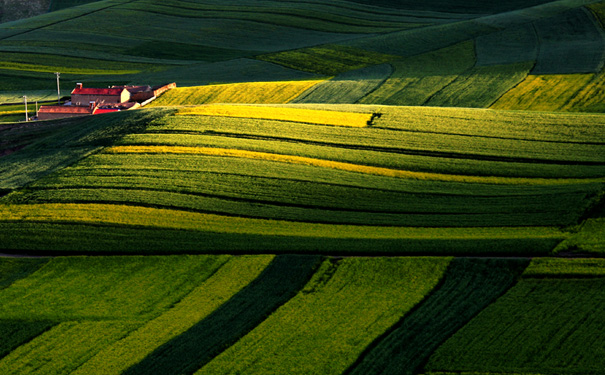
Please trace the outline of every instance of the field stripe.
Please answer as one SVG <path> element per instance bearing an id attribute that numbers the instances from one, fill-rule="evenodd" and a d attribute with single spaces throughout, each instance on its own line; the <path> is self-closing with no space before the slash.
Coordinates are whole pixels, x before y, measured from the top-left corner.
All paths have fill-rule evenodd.
<path id="1" fill-rule="evenodd" d="M 66 204 L 40 204 L 0 206 L 0 222 L 63 223 L 77 223 L 81 224 L 127 226 L 170 229 L 181 229 L 225 234 L 260 234 L 268 236 L 297 236 L 309 238 L 355 239 L 359 238 L 376 239 L 438 239 L 463 240 L 471 237 L 475 239 L 511 239 L 519 237 L 530 237 L 536 239 L 563 239 L 565 234 L 555 227 L 495 227 L 441 228 L 376 226 L 321 224 L 285 221 L 281 220 L 252 219 L 155 208 L 105 204 Z"/>
<path id="2" fill-rule="evenodd" d="M 161 373 L 162 374 L 177 374 L 192 373 L 254 328 L 275 310 L 295 295 L 309 280 L 321 261 L 321 257 L 309 256 L 279 255 L 273 260 L 260 276 L 203 320 L 179 336 L 163 345 L 139 363 L 125 371 L 125 375 Z"/>
<path id="3" fill-rule="evenodd" d="M 527 266 L 528 260 L 469 259 L 457 258 L 452 261 L 440 286 L 414 310 L 400 321 L 390 332 L 374 344 L 345 374 L 357 375 L 386 374 L 414 374 L 424 362 L 440 344 L 506 291 L 516 282 L 516 278 Z"/>
<path id="4" fill-rule="evenodd" d="M 583 179 L 557 179 L 535 178 L 498 177 L 486 176 L 470 176 L 408 171 L 379 167 L 368 166 L 356 164 L 289 155 L 232 149 L 203 147 L 167 146 L 113 146 L 104 150 L 108 153 L 119 154 L 183 154 L 202 155 L 235 157 L 313 166 L 323 168 L 328 168 L 382 176 L 423 180 L 430 180 L 471 183 L 507 185 L 544 185 L 567 184 L 594 182 L 604 182 L 605 178 Z"/>
<path id="5" fill-rule="evenodd" d="M 122 340 L 106 348 L 79 368 L 73 374 L 89 375 L 96 374 L 108 375 L 113 374 L 118 375 L 143 359 L 161 345 L 173 339 L 187 330 L 206 317 L 255 279 L 273 259 L 272 255 L 250 256 L 233 257 L 225 264 L 209 279 L 195 289 L 181 301 L 165 313 L 145 325 Z"/>
<path id="6" fill-rule="evenodd" d="M 225 105 L 212 105 L 192 108 L 186 108 L 179 110 L 178 115 L 197 115 L 226 117 L 247 118 L 296 122 L 312 124 L 353 127 L 366 127 L 371 118 L 371 114 L 339 111 L 330 111 L 281 107 L 249 106 Z"/>
<path id="7" fill-rule="evenodd" d="M 196 375 L 209 374 L 266 374 L 269 368 L 273 374 L 340 374 L 361 354 L 366 346 L 396 322 L 426 296 L 436 286 L 446 270 L 451 258 L 400 258 L 346 258 L 341 260 L 327 259 L 313 278 L 298 295 L 281 307 L 259 326 L 201 369 Z"/>

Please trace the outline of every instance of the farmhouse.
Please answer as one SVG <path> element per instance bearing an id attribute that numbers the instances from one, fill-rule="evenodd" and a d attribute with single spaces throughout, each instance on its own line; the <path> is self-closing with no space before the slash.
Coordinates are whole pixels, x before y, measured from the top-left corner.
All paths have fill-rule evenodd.
<path id="1" fill-rule="evenodd" d="M 138 108 L 150 102 L 160 95 L 169 90 L 176 87 L 176 83 L 166 84 L 152 87 L 148 85 L 140 86 L 113 86 L 109 88 L 86 88 L 82 83 L 78 83 L 71 94 L 71 101 L 63 105 L 41 106 L 38 112 L 38 120 L 48 120 L 53 119 L 101 114 L 125 110 L 130 110 Z"/>
<path id="2" fill-rule="evenodd" d="M 130 99 L 130 92 L 124 88 L 84 88 L 82 83 L 78 83 L 71 94 L 71 99 L 72 105 L 78 106 L 87 105 L 92 102 L 99 104 L 115 104 L 128 102 Z"/>

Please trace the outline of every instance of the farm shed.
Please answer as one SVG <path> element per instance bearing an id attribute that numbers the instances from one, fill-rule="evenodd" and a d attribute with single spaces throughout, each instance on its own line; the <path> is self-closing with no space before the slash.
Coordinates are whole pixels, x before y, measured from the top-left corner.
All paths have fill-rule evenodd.
<path id="1" fill-rule="evenodd" d="M 130 92 L 124 88 L 84 88 L 82 83 L 78 83 L 71 94 L 71 103 L 76 106 L 87 105 L 91 102 L 95 102 L 100 105 L 103 104 L 108 104 L 115 103 L 115 104 L 128 102 L 130 100 L 131 96 Z"/>
<path id="2" fill-rule="evenodd" d="M 57 105 L 53 106 L 41 106 L 38 111 L 38 120 L 48 120 L 62 118 L 84 116 L 93 114 L 95 108 L 91 108 L 90 106 L 62 106 Z"/>

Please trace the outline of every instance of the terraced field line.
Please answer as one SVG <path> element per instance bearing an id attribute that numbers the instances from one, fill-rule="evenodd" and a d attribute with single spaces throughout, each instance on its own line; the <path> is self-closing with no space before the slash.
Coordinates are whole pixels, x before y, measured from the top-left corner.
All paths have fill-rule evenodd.
<path id="1" fill-rule="evenodd" d="M 556 227 L 483 227 L 439 228 L 380 226 L 312 223 L 264 219 L 256 219 L 156 208 L 109 204 L 47 203 L 43 204 L 13 205 L 0 205 L 0 222 L 74 223 L 100 225 L 109 225 L 121 227 L 131 226 L 138 227 L 188 230 L 210 232 L 225 234 L 261 234 L 269 236 L 296 236 L 308 238 L 354 239 L 358 238 L 371 239 L 433 239 L 464 240 L 469 238 L 478 239 L 507 239 L 525 237 L 544 239 L 564 239 L 567 235 Z"/>
<path id="2" fill-rule="evenodd" d="M 222 105 L 211 105 L 192 108 L 187 108 L 179 110 L 178 115 L 196 115 L 225 117 L 248 118 L 284 121 L 312 124 L 352 127 L 367 127 L 371 118 L 371 114 L 339 111 L 331 111 L 307 109 L 276 107 L 254 106 Z"/>
<path id="3" fill-rule="evenodd" d="M 234 157 L 306 165 L 381 176 L 422 180 L 428 180 L 471 183 L 506 185 L 555 185 L 600 182 L 605 182 L 605 178 L 577 179 L 518 178 L 512 177 L 478 176 L 453 175 L 437 173 L 408 171 L 327 160 L 298 156 L 234 149 L 203 147 L 169 146 L 113 146 L 105 149 L 105 153 L 118 154 L 180 154 Z"/>

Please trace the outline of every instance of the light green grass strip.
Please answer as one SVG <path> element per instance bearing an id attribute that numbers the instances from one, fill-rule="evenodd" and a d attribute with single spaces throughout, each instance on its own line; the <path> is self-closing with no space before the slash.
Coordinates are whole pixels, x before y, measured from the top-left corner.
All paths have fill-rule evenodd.
<path id="1" fill-rule="evenodd" d="M 218 269 L 227 260 L 229 256 L 185 256 L 163 257 L 149 256 L 127 257 L 111 257 L 64 257 L 54 258 L 28 277 L 17 281 L 7 288 L 0 291 L 0 318 L 9 319 L 20 319 L 24 317 L 31 319 L 56 320 L 105 319 L 152 319 L 159 315 L 186 295 Z M 106 213 L 110 217 L 114 213 L 109 209 Z M 60 209 L 54 214 L 61 215 Z"/>
<path id="2" fill-rule="evenodd" d="M 271 236 L 301 236 L 311 238 L 417 239 L 505 239 L 526 237 L 548 239 L 561 239 L 567 236 L 556 227 L 492 227 L 454 228 L 425 228 L 320 224 L 277 220 L 243 218 L 174 210 L 109 204 L 34 204 L 32 205 L 14 205 L 0 206 L 0 222 L 5 221 L 13 222 L 18 221 L 33 222 L 97 224 L 124 226 L 138 226 L 171 229 L 197 230 L 217 233 L 248 234 L 259 234 Z"/>
<path id="3" fill-rule="evenodd" d="M 326 260 L 315 276 L 298 295 L 279 309 L 255 329 L 200 370 L 195 375 L 212 374 L 341 374 L 375 338 L 398 321 L 401 317 L 428 294 L 440 279 L 452 258 L 348 258 L 335 265 L 331 260 Z"/>
<path id="4" fill-rule="evenodd" d="M 39 336 L 30 342 L 17 348 L 0 361 L 0 373 L 4 375 L 51 374 L 69 374 L 91 357 L 98 351 L 126 335 L 141 323 L 136 322 L 120 321 L 101 321 L 97 322 L 68 322 L 60 324 L 49 331 Z"/>
<path id="5" fill-rule="evenodd" d="M 273 259 L 274 255 L 264 255 L 260 256 L 251 256 L 233 257 L 209 279 L 194 290 L 186 297 L 165 313 L 145 325 L 122 340 L 106 348 L 78 369 L 73 374 L 87 375 L 92 374 L 117 375 L 122 373 L 131 366 L 137 363 L 158 347 L 184 332 L 192 326 L 210 314 L 219 306 L 255 279 Z"/>
<path id="6" fill-rule="evenodd" d="M 535 258 L 530 264 L 523 274 L 524 277 L 576 277 L 605 276 L 605 259 L 571 259 L 549 258 Z"/>

